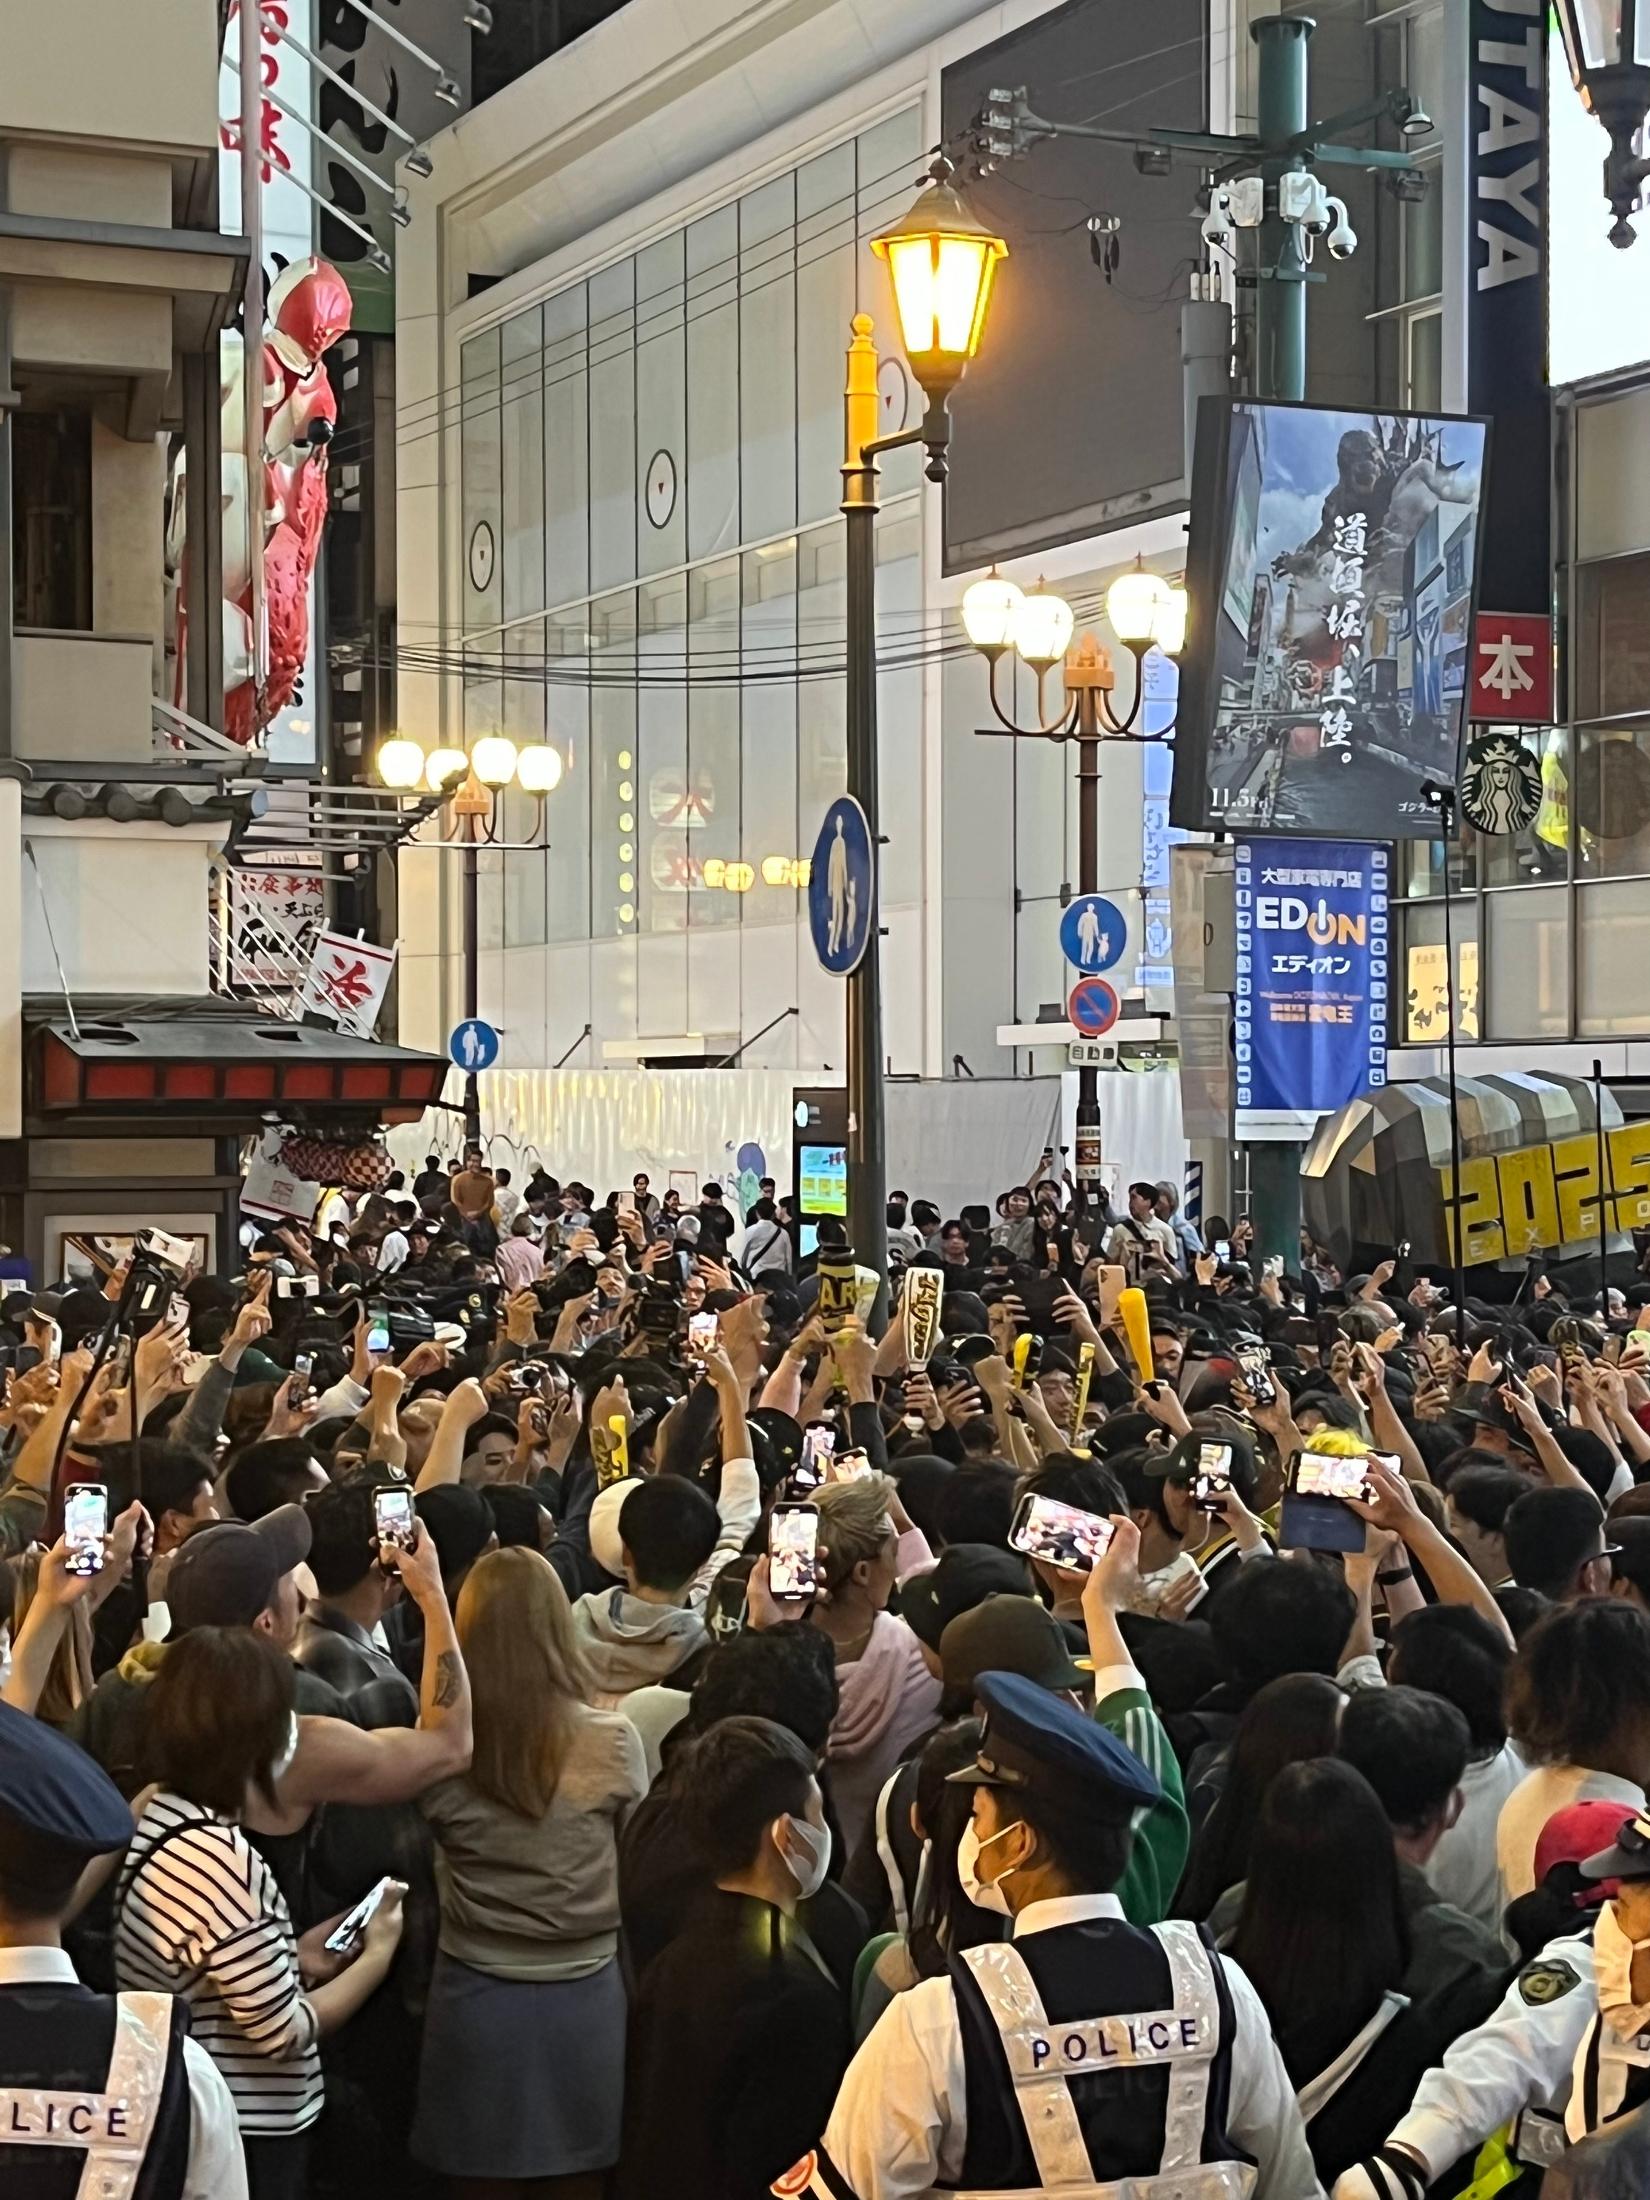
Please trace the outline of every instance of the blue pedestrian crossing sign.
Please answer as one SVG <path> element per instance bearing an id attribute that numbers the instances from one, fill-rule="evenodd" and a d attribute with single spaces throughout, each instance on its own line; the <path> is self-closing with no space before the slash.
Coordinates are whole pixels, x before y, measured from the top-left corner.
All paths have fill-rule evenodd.
<path id="1" fill-rule="evenodd" d="M 1065 959 L 1083 975 L 1101 974 L 1113 968 L 1124 956 L 1128 938 L 1128 923 L 1123 911 L 1111 900 L 1095 893 L 1074 898 L 1063 910 L 1060 921 L 1060 943 Z"/>
<path id="2" fill-rule="evenodd" d="M 480 1018 L 471 1018 L 460 1022 L 454 1029 L 449 1040 L 449 1056 L 453 1063 L 467 1074 L 478 1074 L 492 1068 L 498 1060 L 501 1046 L 499 1032 Z"/>
<path id="3" fill-rule="evenodd" d="M 875 848 L 866 814 L 855 797 L 843 795 L 830 804 L 814 848 L 808 893 L 809 923 L 815 949 L 822 967 L 831 974 L 847 976 L 859 966 L 877 924 Z"/>

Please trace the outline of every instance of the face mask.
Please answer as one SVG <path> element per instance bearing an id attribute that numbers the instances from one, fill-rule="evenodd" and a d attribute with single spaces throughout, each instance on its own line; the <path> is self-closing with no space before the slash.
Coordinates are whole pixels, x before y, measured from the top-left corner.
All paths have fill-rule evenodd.
<path id="1" fill-rule="evenodd" d="M 291 1766 L 298 1752 L 300 1731 L 298 1717 L 295 1712 L 291 1717 L 285 1747 L 271 1765 L 271 1783 L 278 1783 Z"/>
<path id="2" fill-rule="evenodd" d="M 983 1847 L 992 1845 L 1023 1824 L 1018 1821 L 994 1834 L 983 1845 L 979 1840 L 971 1819 L 961 1836 L 957 1858 L 959 1879 L 965 1895 L 976 1907 L 1005 1916 L 1012 1916 L 1002 1883 L 1020 1866 L 1011 1865 L 995 1882 L 984 1882 L 978 1877 L 977 1866 Z"/>
<path id="3" fill-rule="evenodd" d="M 1634 1954 L 1650 1946 L 1650 1941 L 1631 1941 L 1619 1920 L 1613 1902 L 1607 1902 L 1599 1913 L 1593 1940 L 1599 2005 L 1606 2025 L 1618 2038 L 1629 2039 L 1650 2028 L 1650 2006 L 1634 2000 L 1631 1981 Z"/>
<path id="4" fill-rule="evenodd" d="M 777 1843 L 781 1857 L 797 1883 L 800 1900 L 807 1900 L 816 1894 L 825 1880 L 832 1852 L 832 1836 L 828 1826 L 815 1826 L 807 1820 L 788 1815 L 780 1819 Z"/>
<path id="5" fill-rule="evenodd" d="M 8 1623 L 0 1626 L 0 1691 L 9 1683 L 12 1671 L 12 1656 L 10 1628 Z"/>

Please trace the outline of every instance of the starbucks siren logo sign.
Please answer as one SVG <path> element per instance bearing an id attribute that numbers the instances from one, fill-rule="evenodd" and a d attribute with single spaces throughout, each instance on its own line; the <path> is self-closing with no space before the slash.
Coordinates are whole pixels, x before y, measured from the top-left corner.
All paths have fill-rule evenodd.
<path id="1" fill-rule="evenodd" d="M 1543 797 L 1540 764 L 1512 732 L 1498 731 L 1482 735 L 1469 744 L 1461 780 L 1460 803 L 1462 816 L 1482 834 L 1507 836 L 1525 829 L 1537 815 Z"/>

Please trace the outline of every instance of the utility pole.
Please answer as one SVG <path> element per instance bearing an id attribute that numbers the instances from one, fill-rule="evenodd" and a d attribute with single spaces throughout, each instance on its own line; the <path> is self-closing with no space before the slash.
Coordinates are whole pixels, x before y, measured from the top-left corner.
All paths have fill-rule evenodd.
<path id="1" fill-rule="evenodd" d="M 1327 279 L 1307 264 L 1303 235 L 1324 235 L 1346 210 L 1321 190 L 1316 170 L 1335 166 L 1384 171 L 1396 197 L 1424 197 L 1428 179 L 1405 152 L 1350 144 L 1348 134 L 1385 118 L 1407 136 L 1429 134 L 1432 122 L 1412 95 L 1400 87 L 1321 121 L 1310 118 L 1308 48 L 1316 23 L 1305 14 L 1271 16 L 1249 26 L 1258 50 L 1257 130 L 1234 135 L 1156 127 L 1137 132 L 1052 120 L 1031 109 L 1025 88 L 989 90 L 972 130 L 973 159 L 980 173 L 988 174 L 1049 138 L 1091 139 L 1130 146 L 1141 173 L 1167 174 L 1178 154 L 1215 168 L 1225 180 L 1213 190 L 1203 232 L 1206 243 L 1229 248 L 1231 230 L 1255 229 L 1258 249 L 1252 275 L 1239 271 L 1239 286 L 1251 280 L 1256 293 L 1254 397 L 1299 402 L 1306 394 L 1307 285 Z M 1256 1142 L 1250 1149 L 1253 1218 L 1261 1252 L 1298 1260 L 1302 1146 L 1297 1142 Z"/>

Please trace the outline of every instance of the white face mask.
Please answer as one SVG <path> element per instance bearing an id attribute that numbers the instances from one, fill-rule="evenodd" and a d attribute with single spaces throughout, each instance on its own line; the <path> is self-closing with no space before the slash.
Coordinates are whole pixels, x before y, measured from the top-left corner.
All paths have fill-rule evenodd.
<path id="1" fill-rule="evenodd" d="M 816 1894 L 825 1880 L 832 1853 L 832 1838 L 829 1826 L 814 1826 L 810 1821 L 787 1814 L 777 1822 L 776 1844 L 783 1860 L 797 1883 L 799 1899 L 806 1901 Z"/>
<path id="2" fill-rule="evenodd" d="M 12 1657 L 11 1636 L 9 1623 L 0 1624 L 0 1689 L 4 1688 L 10 1681 L 12 1670 Z"/>
<path id="3" fill-rule="evenodd" d="M 1606 1902 L 1599 1914 L 1593 1940 L 1598 2000 L 1605 2023 L 1618 2038 L 1629 2039 L 1650 2028 L 1650 2004 L 1634 2002 L 1631 1979 L 1634 1954 L 1650 1946 L 1650 1941 L 1631 1941 L 1621 1924 L 1613 1902 Z"/>
<path id="4" fill-rule="evenodd" d="M 977 1865 L 983 1847 L 991 1845 L 1022 1825 L 1023 1820 L 1001 1829 L 981 1844 L 971 1819 L 960 1838 L 957 1858 L 959 1879 L 965 1895 L 976 1907 L 1005 1916 L 1012 1916 L 1002 1882 L 1020 1867 L 1011 1865 L 996 1881 L 986 1882 L 978 1878 Z"/>

